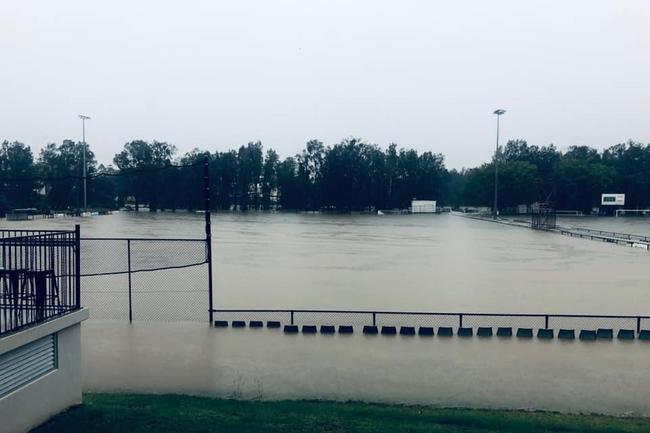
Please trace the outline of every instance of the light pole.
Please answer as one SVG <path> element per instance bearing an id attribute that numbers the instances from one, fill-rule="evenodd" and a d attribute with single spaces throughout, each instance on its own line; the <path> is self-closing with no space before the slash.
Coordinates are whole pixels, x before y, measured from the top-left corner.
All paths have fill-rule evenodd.
<path id="1" fill-rule="evenodd" d="M 496 219 L 498 215 L 498 169 L 499 147 L 499 124 L 500 116 L 504 114 L 507 111 L 502 109 L 498 109 L 493 112 L 496 116 L 497 121 L 496 132 L 496 148 L 494 162 L 495 167 L 494 182 L 494 199 L 493 214 L 493 218 Z"/>
<path id="2" fill-rule="evenodd" d="M 89 116 L 79 114 L 78 116 L 82 121 L 82 145 L 83 149 L 82 158 L 82 165 L 83 169 L 82 173 L 83 183 L 83 196 L 84 212 L 87 208 L 87 178 L 86 155 L 87 149 L 85 137 L 85 121 L 91 119 Z"/>

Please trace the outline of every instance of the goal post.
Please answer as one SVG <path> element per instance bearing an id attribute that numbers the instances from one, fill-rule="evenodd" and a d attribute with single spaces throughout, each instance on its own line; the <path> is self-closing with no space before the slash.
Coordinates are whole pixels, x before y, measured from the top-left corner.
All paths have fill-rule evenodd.
<path id="1" fill-rule="evenodd" d="M 551 203 L 540 203 L 534 204 L 531 208 L 531 228 L 538 230 L 554 230 L 556 227 L 556 212 L 554 208 Z"/>
<path id="2" fill-rule="evenodd" d="M 639 216 L 646 217 L 650 216 L 650 209 L 616 209 L 615 214 L 616 217 L 623 216 Z"/>
<path id="3" fill-rule="evenodd" d="M 579 210 L 555 210 L 555 214 L 559 216 L 584 216 L 583 212 Z"/>

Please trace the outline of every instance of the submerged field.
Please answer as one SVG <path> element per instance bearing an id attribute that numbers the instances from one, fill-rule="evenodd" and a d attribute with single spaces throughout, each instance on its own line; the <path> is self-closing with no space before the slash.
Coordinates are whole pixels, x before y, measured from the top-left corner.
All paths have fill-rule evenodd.
<path id="1" fill-rule="evenodd" d="M 213 215 L 214 301 L 219 308 L 376 310 L 594 314 L 647 314 L 644 306 L 648 301 L 647 282 L 650 277 L 647 252 L 624 247 L 480 221 L 452 215 L 317 215 L 282 213 L 217 213 Z M 135 320 L 206 320 L 206 282 L 204 268 L 188 268 L 165 272 L 142 273 L 133 276 Z M 13 227 L 53 229 L 70 229 L 80 222 L 82 236 L 100 237 L 200 238 L 204 235 L 203 216 L 199 214 L 131 212 L 90 218 L 40 220 L 7 224 Z M 91 307 L 91 318 L 124 320 L 129 280 L 124 275 L 88 279 L 83 280 L 84 306 Z M 188 244 L 161 244 L 134 244 L 133 268 L 169 263 L 182 264 L 194 261 L 200 254 Z M 91 273 L 97 271 L 118 271 L 126 269 L 125 244 L 83 242 L 82 268 Z M 585 218 L 561 218 L 561 224 L 594 227 L 632 233 L 650 233 L 650 218 Z M 173 307 L 179 302 L 184 305 L 182 310 Z M 163 290 L 167 296 L 153 294 Z"/>
<path id="2" fill-rule="evenodd" d="M 631 414 L 650 416 L 650 382 L 649 343 L 640 341 L 599 340 L 594 342 L 481 338 L 364 337 L 357 322 L 354 335 L 288 335 L 264 328 L 218 329 L 207 327 L 207 273 L 204 266 L 153 272 L 139 272 L 132 276 L 134 324 L 127 323 L 129 279 L 125 274 L 83 278 L 82 304 L 90 310 L 91 319 L 82 326 L 83 388 L 90 392 L 188 393 L 219 397 L 273 400 L 297 399 L 347 400 L 483 408 L 535 409 L 620 415 Z M 243 214 L 218 213 L 213 216 L 214 302 L 218 308 L 253 309 L 320 309 L 508 313 L 648 315 L 650 267 L 647 251 L 448 215 L 371 215 Z M 98 237 L 118 236 L 164 238 L 201 237 L 204 229 L 202 215 L 183 213 L 124 213 L 104 217 L 23 222 L 14 224 L 32 228 L 67 228 L 81 222 L 83 236 Z M 172 247 L 156 241 L 150 250 L 145 243 L 133 243 L 134 266 L 192 260 L 196 252 L 176 242 Z M 105 270 L 126 268 L 124 249 L 83 242 L 83 268 L 99 262 Z M 609 229 L 645 234 L 650 219 L 575 218 L 566 225 L 607 225 Z M 503 326 L 541 326 L 509 320 Z M 345 314 L 338 316 L 344 325 L 356 318 Z M 575 329 L 593 329 L 582 323 Z"/>
<path id="3" fill-rule="evenodd" d="M 172 395 L 86 394 L 82 405 L 59 415 L 33 431 L 33 433 L 64 433 L 86 432 L 107 433 L 228 432 L 455 432 L 644 432 L 650 431 L 650 419 L 609 417 L 593 415 L 571 415 L 543 412 L 455 409 L 447 409 L 430 407 L 368 404 L 353 402 L 342 403 L 311 401 L 283 401 L 275 402 L 243 401 Z"/>

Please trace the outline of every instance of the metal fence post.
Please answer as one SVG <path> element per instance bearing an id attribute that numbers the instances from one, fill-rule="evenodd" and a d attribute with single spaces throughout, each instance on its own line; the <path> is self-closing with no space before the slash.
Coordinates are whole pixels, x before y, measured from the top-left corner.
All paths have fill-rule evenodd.
<path id="1" fill-rule="evenodd" d="M 213 299 L 213 286 L 212 263 L 212 251 L 211 230 L 210 197 L 209 163 L 209 158 L 206 154 L 204 158 L 204 182 L 205 216 L 205 235 L 208 271 L 208 279 L 209 321 L 212 326 L 213 322 L 213 316 L 214 312 Z"/>
<path id="2" fill-rule="evenodd" d="M 549 329 L 549 316 L 547 315 L 545 315 L 545 329 Z"/>
<path id="3" fill-rule="evenodd" d="M 81 247 L 80 238 L 80 225 L 76 223 L 75 228 L 75 287 L 75 309 L 79 309 L 81 304 L 80 301 L 80 294 L 81 278 L 80 280 L 81 272 L 81 258 L 80 251 Z"/>
<path id="4" fill-rule="evenodd" d="M 294 311 L 291 311 L 290 314 L 290 324 L 293 325 L 294 323 Z"/>
<path id="5" fill-rule="evenodd" d="M 372 325 L 375 326 L 376 326 L 376 312 L 373 312 L 372 315 Z"/>
<path id="6" fill-rule="evenodd" d="M 463 314 L 459 314 L 459 328 L 462 328 L 463 326 Z"/>
<path id="7" fill-rule="evenodd" d="M 637 335 L 640 334 L 641 328 L 641 317 L 637 317 Z"/>
<path id="8" fill-rule="evenodd" d="M 133 319 L 132 306 L 132 288 L 131 255 L 131 239 L 127 239 L 127 248 L 128 270 L 128 293 L 129 315 L 129 321 L 131 324 Z"/>

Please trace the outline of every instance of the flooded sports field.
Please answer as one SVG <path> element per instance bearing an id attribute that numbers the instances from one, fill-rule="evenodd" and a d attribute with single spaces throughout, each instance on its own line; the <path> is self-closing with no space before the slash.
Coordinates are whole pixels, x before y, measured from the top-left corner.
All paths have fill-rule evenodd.
<path id="1" fill-rule="evenodd" d="M 350 399 L 480 407 L 508 407 L 650 415 L 650 344 L 642 341 L 582 341 L 458 338 L 349 335 L 288 335 L 269 329 L 216 329 L 208 326 L 204 267 L 137 274 L 137 287 L 152 292 L 140 298 L 136 308 L 148 308 L 145 321 L 125 322 L 124 276 L 88 278 L 82 281 L 82 303 L 91 309 L 91 319 L 83 327 L 84 382 L 87 390 L 181 392 L 250 398 L 301 398 Z M 650 296 L 650 255 L 648 251 L 447 215 L 382 215 L 230 214 L 213 214 L 214 300 L 218 308 L 267 309 L 349 309 L 408 311 L 647 315 Z M 203 215 L 180 213 L 125 213 L 92 218 L 44 220 L 10 224 L 33 228 L 66 228 L 81 222 L 82 235 L 98 237 L 202 237 Z M 650 232 L 650 220 L 639 218 L 562 218 L 560 224 L 642 234 Z M 179 312 L 158 322 L 153 310 Z M 187 254 L 180 248 L 166 254 Z M 113 257 L 112 251 L 100 251 L 106 257 Z"/>
<path id="2" fill-rule="evenodd" d="M 448 215 L 385 215 L 241 214 L 213 213 L 214 299 L 216 307 L 274 309 L 293 308 L 526 313 L 645 314 L 650 296 L 650 254 L 646 251 Z M 78 219 L 58 219 L 11 223 L 10 227 L 67 228 L 81 222 L 82 237 L 202 238 L 204 231 L 202 215 L 182 213 L 122 213 L 113 215 Z M 650 218 L 562 218 L 558 223 L 641 234 L 650 232 Z M 178 282 L 171 271 L 160 281 L 151 275 L 140 275 L 137 283 L 140 288 L 151 286 L 164 291 L 205 290 L 204 271 L 187 271 Z M 123 266 L 125 251 L 118 244 L 102 244 L 85 253 L 101 258 L 101 265 L 109 270 Z M 185 261 L 196 252 L 196 246 L 176 245 L 149 256 L 147 260 Z M 86 290 L 115 291 L 127 281 L 123 278 L 111 282 L 109 289 L 101 279 L 86 280 Z M 119 302 L 119 296 L 105 298 L 103 302 Z"/>

